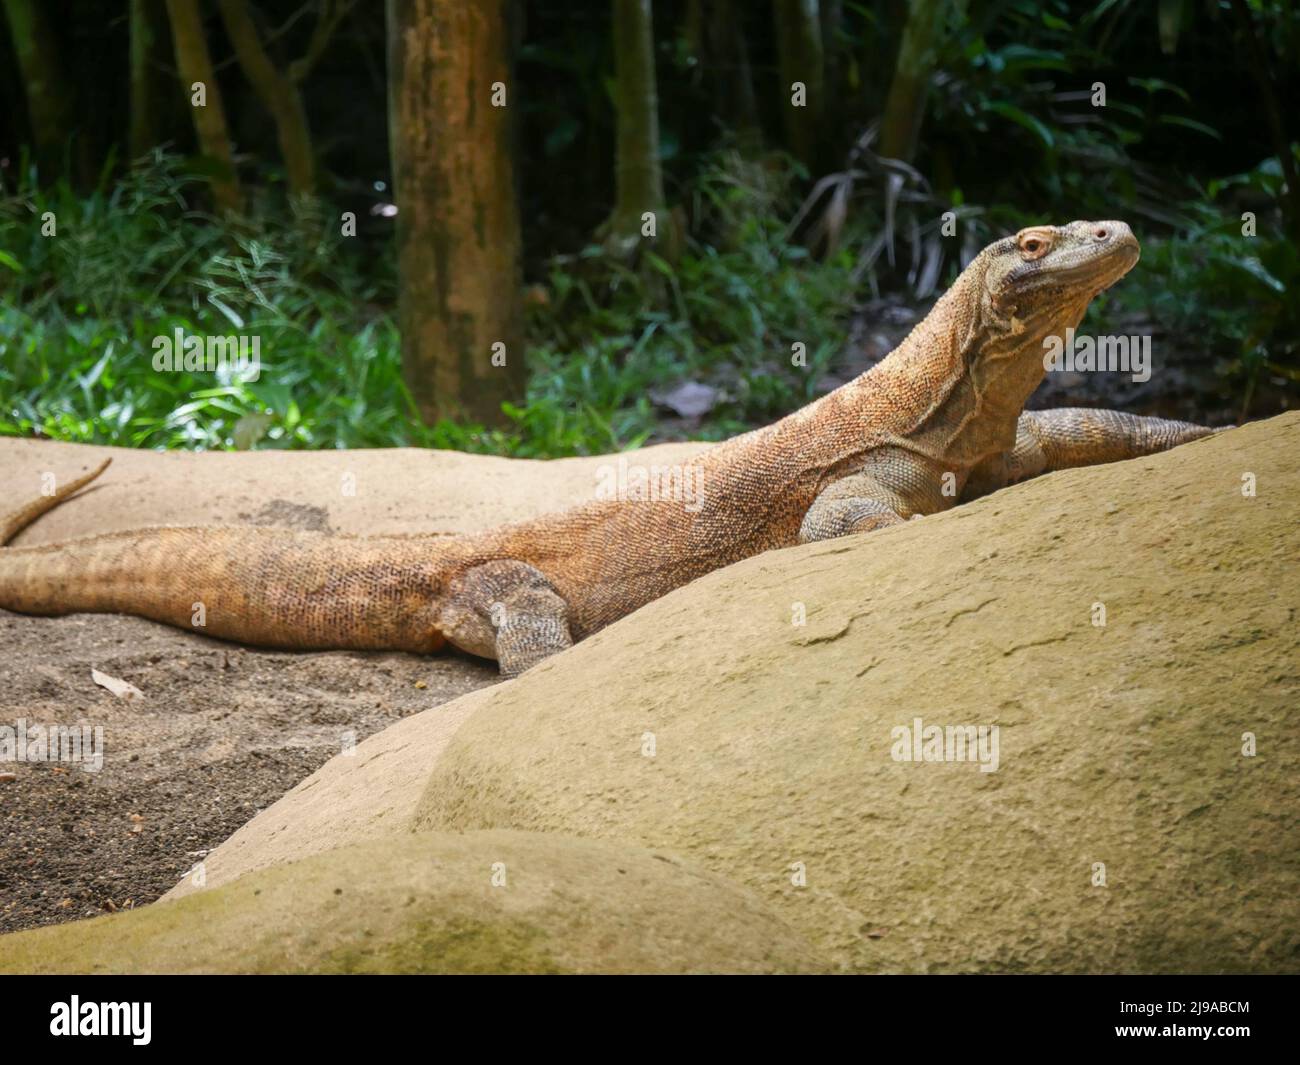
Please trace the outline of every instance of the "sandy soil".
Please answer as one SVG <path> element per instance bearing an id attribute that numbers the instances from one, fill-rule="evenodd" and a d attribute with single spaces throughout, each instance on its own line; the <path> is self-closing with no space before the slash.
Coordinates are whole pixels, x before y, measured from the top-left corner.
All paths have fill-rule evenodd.
<path id="1" fill-rule="evenodd" d="M 102 728 L 105 760 L 101 771 L 43 762 L 0 766 L 15 776 L 0 786 L 4 814 L 0 861 L 0 932 L 140 905 L 162 895 L 213 847 L 342 749 L 404 717 L 498 680 L 493 667 L 466 659 L 363 652 L 299 654 L 247 650 L 138 619 L 81 615 L 65 618 L 27 618 L 0 611 L 0 645 L 6 649 L 0 672 L 0 723 L 88 724 Z M 142 700 L 122 701 L 91 681 L 92 668 L 129 682 L 145 692 Z"/>
<path id="2" fill-rule="evenodd" d="M 497 681 L 496 667 L 466 657 L 342 652 L 303 654 L 251 650 L 138 619 L 101 615 L 33 619 L 0 610 L 0 725 L 86 725 L 103 728 L 104 766 L 99 772 L 44 762 L 0 763 L 0 933 L 141 905 L 162 895 L 212 848 L 344 748 L 406 717 Z M 601 458 L 532 462 L 405 449 L 342 452 L 158 453 L 23 440 L 0 440 L 0 507 L 15 507 L 40 492 L 43 473 L 65 481 L 111 455 L 115 463 L 99 482 L 28 528 L 15 543 L 32 544 L 155 524 L 265 524 L 359 533 L 465 532 L 571 505 L 589 498 Z M 143 699 L 125 702 L 91 680 L 92 669 L 129 682 L 143 692 Z M 672 461 L 700 450 L 699 445 L 666 445 L 641 453 L 651 461 Z"/>

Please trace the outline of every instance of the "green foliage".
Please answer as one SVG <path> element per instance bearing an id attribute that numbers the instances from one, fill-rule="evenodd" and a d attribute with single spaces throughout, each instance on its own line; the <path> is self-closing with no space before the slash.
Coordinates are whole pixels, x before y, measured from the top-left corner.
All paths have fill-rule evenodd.
<path id="1" fill-rule="evenodd" d="M 1246 417 L 1261 373 L 1266 372 L 1293 388 L 1300 383 L 1300 251 L 1282 234 L 1283 220 L 1277 208 L 1255 211 L 1256 234 L 1244 236 L 1242 212 L 1217 206 L 1239 198 L 1258 205 L 1279 201 L 1283 181 L 1277 159 L 1268 159 L 1252 171 L 1196 187 L 1197 197 L 1180 205 L 1184 223 L 1169 237 L 1146 243 L 1141 270 L 1105 296 L 1102 314 L 1142 314 L 1150 317 L 1183 348 L 1182 359 L 1215 354 L 1225 389 L 1238 396 L 1242 419 Z"/>
<path id="2" fill-rule="evenodd" d="M 529 398 L 506 431 L 446 423 L 420 425 L 401 378 L 399 339 L 391 311 L 392 281 L 371 279 L 352 248 L 327 225 L 319 208 L 290 214 L 267 211 L 232 226 L 188 207 L 194 179 L 173 156 L 157 153 L 112 184 L 107 175 L 89 195 L 77 197 L 63 184 L 41 190 L 30 180 L 0 199 L 0 433 L 155 448 L 306 448 L 417 445 L 530 456 L 592 453 L 637 445 L 656 431 L 660 416 L 649 393 L 689 378 L 717 387 L 722 400 L 696 435 L 719 439 L 806 401 L 825 362 L 841 346 L 850 295 L 843 262 L 815 263 L 784 239 L 780 220 L 788 210 L 789 166 L 778 158 L 751 165 L 730 154 L 709 162 L 697 187 L 700 226 L 717 244 L 693 239 L 676 265 L 649 254 L 638 271 L 594 247 L 550 263 L 550 304 L 532 318 Z M 181 329 L 186 335 L 258 337 L 262 366 L 256 381 L 236 372 L 163 372 L 153 369 L 154 339 Z M 807 344 L 807 367 L 791 366 L 790 344 Z M 54 214 L 57 236 L 40 235 L 47 212 Z"/>
<path id="3" fill-rule="evenodd" d="M 372 307 L 383 285 L 365 280 L 338 239 L 311 213 L 272 215 L 228 227 L 186 206 L 193 181 L 176 158 L 161 154 L 134 167 L 110 189 L 107 176 L 89 196 L 77 197 L 63 184 L 40 190 L 32 179 L 0 198 L 0 250 L 8 267 L 0 310 L 0 433 L 145 447 L 227 448 L 260 436 L 261 447 L 367 446 L 405 443 L 411 440 L 409 404 L 398 373 L 396 331 L 390 318 Z M 177 330 L 196 336 L 258 336 L 263 370 L 255 382 L 228 372 L 160 372 L 153 369 L 154 339 Z M 57 235 L 42 236 L 42 224 L 52 213 Z"/>
<path id="4" fill-rule="evenodd" d="M 695 436 L 718 439 L 779 416 L 810 399 L 830 359 L 841 351 L 855 293 L 850 278 L 852 259 L 841 255 L 821 263 L 788 239 L 784 222 L 793 207 L 791 188 L 795 164 L 783 155 L 749 161 L 726 149 L 703 162 L 693 190 L 694 233 L 676 264 L 649 252 L 633 267 L 593 245 L 575 256 L 557 256 L 550 268 L 551 305 L 535 320 L 536 356 L 543 362 L 535 393 L 538 401 L 578 396 L 594 405 L 593 432 L 606 422 L 611 426 L 610 446 L 644 439 L 655 427 L 655 416 L 646 394 L 681 380 L 701 382 L 718 390 L 721 402 Z M 805 345 L 802 365 L 794 362 L 794 344 Z"/>
<path id="5" fill-rule="evenodd" d="M 1175 141 L 1193 150 L 1208 151 L 1223 139 L 1220 132 L 1198 118 L 1189 92 L 1165 78 L 1138 76 L 1116 63 L 1116 54 L 1147 32 L 1151 50 L 1160 43 L 1157 27 L 1140 22 L 1141 10 L 1130 2 L 1105 0 L 1088 9 L 1060 1 L 1018 0 L 985 6 L 948 44 L 943 76 L 926 120 L 945 132 L 935 162 L 939 175 L 963 188 L 968 200 L 988 199 L 991 191 L 968 167 L 994 144 L 1008 167 L 996 174 L 997 198 L 1025 205 L 1069 203 L 1074 217 L 1111 217 L 1122 203 L 1124 217 L 1142 216 L 1165 225 L 1177 222 L 1167 205 L 1168 177 L 1138 159 Z M 1094 100 L 1095 85 L 1104 86 L 1104 105 Z"/>

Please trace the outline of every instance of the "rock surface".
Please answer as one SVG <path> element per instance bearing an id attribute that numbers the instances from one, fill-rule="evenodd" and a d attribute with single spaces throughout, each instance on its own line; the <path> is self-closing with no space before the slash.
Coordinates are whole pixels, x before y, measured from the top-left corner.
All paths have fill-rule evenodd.
<path id="1" fill-rule="evenodd" d="M 12 935 L 1 940 L 0 971 L 30 973 L 624 973 L 801 972 L 816 968 L 809 945 L 749 893 L 669 856 L 622 845 L 506 831 L 455 836 L 407 833 L 341 849 L 251 875 L 231 885 L 124 914 Z"/>
<path id="2" fill-rule="evenodd" d="M 1056 473 L 942 515 L 863 536 L 763 555 L 715 573 L 651 605 L 485 697 L 434 765 L 413 826 L 458 832 L 503 827 L 620 840 L 672 852 L 753 888 L 820 949 L 829 966 L 851 971 L 1273 972 L 1300 969 L 1300 749 L 1296 735 L 1300 669 L 1299 415 L 1290 414 L 1136 462 Z M 924 725 L 998 726 L 998 770 L 965 762 L 895 761 L 895 731 Z M 1242 496 L 1244 475 L 1254 474 L 1257 495 Z"/>
<path id="3" fill-rule="evenodd" d="M 359 843 L 386 832 L 409 831 L 429 770 L 454 734 L 481 704 L 488 688 L 408 717 L 359 743 L 350 755 L 331 759 L 262 814 L 254 818 L 203 859 L 205 888 L 221 886 L 251 871 L 317 854 L 332 848 Z M 167 895 L 170 900 L 200 891 L 194 879 L 185 876 Z"/>
<path id="4" fill-rule="evenodd" d="M 569 507 L 594 498 L 599 467 L 612 461 L 610 455 L 548 460 L 522 460 L 416 448 L 315 451 L 161 452 L 36 440 L 0 439 L 0 497 L 6 509 L 40 495 L 46 473 L 62 483 L 111 456 L 114 465 L 86 491 L 44 516 L 14 541 L 17 547 L 152 525 L 216 525 L 267 524 L 362 535 L 471 532 Z M 628 453 L 649 464 L 679 462 L 710 447 L 704 443 L 662 444 Z"/>

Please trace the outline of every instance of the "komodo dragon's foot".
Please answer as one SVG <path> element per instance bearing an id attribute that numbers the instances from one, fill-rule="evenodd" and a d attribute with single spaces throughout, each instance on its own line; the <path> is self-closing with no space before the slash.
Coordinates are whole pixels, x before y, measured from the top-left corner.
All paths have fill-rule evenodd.
<path id="1" fill-rule="evenodd" d="M 844 477 L 828 486 L 817 498 L 804 517 L 799 534 L 800 543 L 806 543 L 835 538 L 854 533 L 868 532 L 904 522 L 904 505 L 899 495 L 885 486 L 875 474 L 863 472 Z"/>
<path id="2" fill-rule="evenodd" d="M 449 597 L 439 616 L 439 626 L 444 636 L 457 648 L 479 656 L 497 659 L 502 677 L 516 676 L 549 656 L 570 647 L 573 642 L 568 623 L 568 605 L 541 572 L 526 563 L 500 559 L 471 568 L 453 580 Z"/>

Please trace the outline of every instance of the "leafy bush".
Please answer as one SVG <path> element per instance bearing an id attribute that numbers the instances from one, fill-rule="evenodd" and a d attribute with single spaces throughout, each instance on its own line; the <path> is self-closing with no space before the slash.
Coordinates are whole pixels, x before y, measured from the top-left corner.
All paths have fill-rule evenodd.
<path id="1" fill-rule="evenodd" d="M 449 423 L 421 425 L 402 380 L 390 258 L 383 250 L 367 257 L 328 226 L 321 206 L 295 213 L 265 211 L 230 225 L 189 208 L 193 181 L 177 158 L 159 153 L 79 198 L 62 185 L 38 192 L 29 174 L 17 189 L 0 188 L 0 433 L 155 448 L 306 448 L 418 445 L 534 457 L 605 452 L 669 435 L 720 439 L 779 416 L 815 397 L 819 380 L 841 359 L 859 290 L 862 244 L 883 227 L 871 204 L 848 222 L 841 248 L 822 262 L 791 241 L 785 220 L 794 216 L 793 165 L 779 154 L 750 159 L 725 149 L 701 161 L 686 203 L 690 230 L 675 261 L 649 253 L 633 265 L 595 246 L 551 260 L 529 318 L 530 379 L 527 398 L 504 430 Z M 1191 201 L 1164 207 L 1178 225 L 1165 237 L 1144 234 L 1144 267 L 1099 301 L 1094 322 L 1144 315 L 1164 330 L 1177 359 L 1217 365 L 1220 390 L 1232 393 L 1245 417 L 1259 383 L 1296 390 L 1300 265 L 1295 248 L 1278 235 L 1279 166 L 1268 160 L 1254 171 L 1198 187 Z M 152 341 L 179 329 L 190 335 L 260 337 L 261 376 L 154 371 Z M 712 387 L 717 402 L 699 421 L 667 419 L 655 397 L 685 380 Z M 962 225 L 987 235 L 1036 220 L 1005 207 L 966 212 Z M 1241 236 L 1240 204 L 1257 205 L 1260 237 Z M 794 344 L 805 345 L 803 366 L 791 359 Z M 58 236 L 40 235 L 50 213 Z"/>

